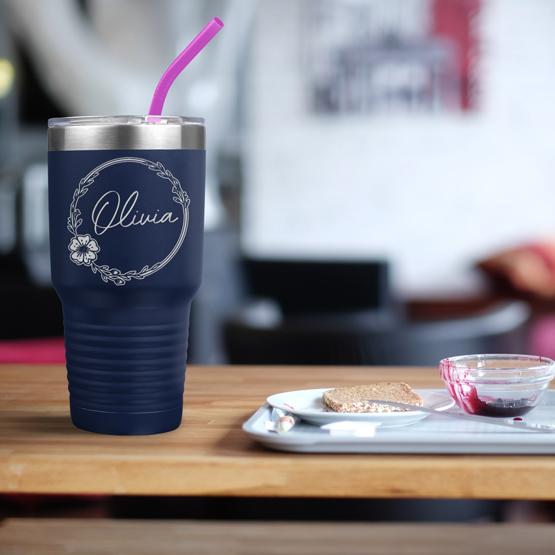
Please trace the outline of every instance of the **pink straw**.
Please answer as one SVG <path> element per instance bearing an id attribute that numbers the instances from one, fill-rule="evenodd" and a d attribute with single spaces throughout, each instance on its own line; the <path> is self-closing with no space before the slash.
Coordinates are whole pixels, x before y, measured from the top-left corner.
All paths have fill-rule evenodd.
<path id="1" fill-rule="evenodd" d="M 161 115 L 166 97 L 169 90 L 176 78 L 203 49 L 224 26 L 223 22 L 218 18 L 213 18 L 188 45 L 172 62 L 166 70 L 159 81 L 154 92 L 148 114 L 155 116 Z"/>

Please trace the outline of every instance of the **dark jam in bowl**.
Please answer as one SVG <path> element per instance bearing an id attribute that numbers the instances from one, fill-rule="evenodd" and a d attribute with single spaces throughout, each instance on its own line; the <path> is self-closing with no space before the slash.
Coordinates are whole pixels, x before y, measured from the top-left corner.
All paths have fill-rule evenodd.
<path id="1" fill-rule="evenodd" d="M 521 416 L 531 411 L 534 407 L 529 404 L 526 399 L 508 400 L 497 399 L 490 402 L 479 400 L 477 406 L 473 406 L 474 414 L 493 417 L 510 417 Z"/>
<path id="2" fill-rule="evenodd" d="M 555 361 L 547 358 L 529 355 L 491 354 L 478 354 L 446 358 L 439 362 L 440 374 L 449 392 L 459 407 L 469 414 L 503 418 L 516 418 L 528 414 L 538 403 L 549 383 L 555 376 Z"/>

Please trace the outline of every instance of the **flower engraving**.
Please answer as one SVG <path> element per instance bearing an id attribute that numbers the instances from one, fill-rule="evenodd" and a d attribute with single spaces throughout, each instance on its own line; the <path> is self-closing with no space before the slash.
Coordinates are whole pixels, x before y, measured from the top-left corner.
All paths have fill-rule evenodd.
<path id="1" fill-rule="evenodd" d="M 140 158 L 132 157 L 124 157 L 106 161 L 95 168 L 79 181 L 78 185 L 73 194 L 73 198 L 70 204 L 69 216 L 67 220 L 67 229 L 73 236 L 69 244 L 70 260 L 77 265 L 88 267 L 94 274 L 98 274 L 104 283 L 111 283 L 117 286 L 122 286 L 134 280 L 142 280 L 156 273 L 168 264 L 174 257 L 182 245 L 188 230 L 190 198 L 182 188 L 179 180 L 159 162 L 155 162 Z M 182 215 L 182 225 L 180 234 L 174 246 L 164 259 L 150 265 L 144 265 L 141 270 L 133 269 L 125 271 L 98 262 L 98 254 L 101 249 L 97 241 L 89 235 L 79 235 L 78 229 L 83 223 L 81 211 L 78 207 L 79 200 L 86 195 L 89 189 L 94 183 L 96 179 L 105 168 L 121 163 L 133 163 L 142 165 L 162 179 L 167 180 L 171 186 L 172 200 L 181 207 Z M 148 223 L 166 223 L 172 216 L 162 217 L 160 222 L 154 222 L 147 217 Z M 142 225 L 139 221 L 137 225 Z"/>
<path id="2" fill-rule="evenodd" d="M 97 253 L 101 250 L 96 240 L 91 238 L 89 234 L 84 235 L 77 235 L 71 239 L 68 248 L 71 253 L 70 255 L 70 259 L 74 264 L 89 266 L 97 259 Z"/>

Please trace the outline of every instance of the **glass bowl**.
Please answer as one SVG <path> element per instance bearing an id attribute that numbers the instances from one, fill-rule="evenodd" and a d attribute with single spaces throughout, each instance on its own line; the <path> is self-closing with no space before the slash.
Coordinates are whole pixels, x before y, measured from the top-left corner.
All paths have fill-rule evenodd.
<path id="1" fill-rule="evenodd" d="M 445 358 L 439 364 L 440 374 L 456 404 L 469 414 L 499 417 L 517 417 L 526 414 L 537 405 L 555 374 L 555 362 L 549 358 L 528 355 L 492 354 L 480 354 Z"/>

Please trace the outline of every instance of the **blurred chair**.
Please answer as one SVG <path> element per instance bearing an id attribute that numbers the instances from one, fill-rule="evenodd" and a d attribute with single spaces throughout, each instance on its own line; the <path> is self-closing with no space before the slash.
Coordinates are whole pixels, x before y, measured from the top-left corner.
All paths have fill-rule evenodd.
<path id="1" fill-rule="evenodd" d="M 528 305 L 520 301 L 507 302 L 477 314 L 454 319 L 429 322 L 415 322 L 399 321 L 397 325 L 384 325 L 380 321 L 377 326 L 374 316 L 363 311 L 346 313 L 310 315 L 282 315 L 275 304 L 259 301 L 247 307 L 226 323 L 225 330 L 225 340 L 229 361 L 234 364 L 381 365 L 435 365 L 443 357 L 473 353 L 501 352 L 508 353 L 523 353 L 527 351 L 527 324 L 531 315 Z"/>
<path id="2" fill-rule="evenodd" d="M 397 312 L 399 308 L 392 295 L 390 283 L 390 268 L 388 263 L 382 260 L 364 261 L 315 261 L 284 259 L 263 259 L 245 258 L 242 264 L 244 278 L 249 296 L 256 298 L 270 298 L 277 303 L 284 314 L 315 314 L 320 313 L 357 311 L 364 310 L 375 314 L 390 315 Z"/>

